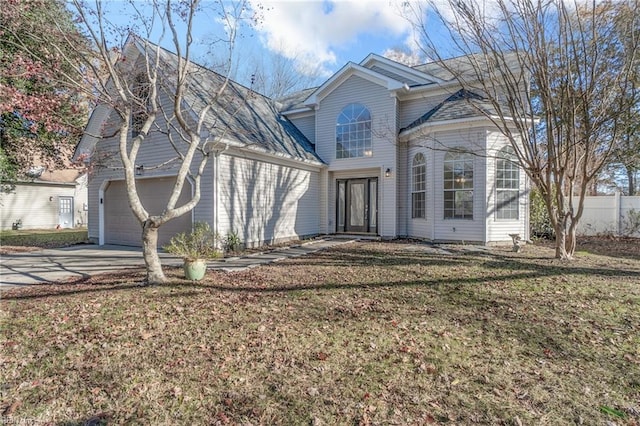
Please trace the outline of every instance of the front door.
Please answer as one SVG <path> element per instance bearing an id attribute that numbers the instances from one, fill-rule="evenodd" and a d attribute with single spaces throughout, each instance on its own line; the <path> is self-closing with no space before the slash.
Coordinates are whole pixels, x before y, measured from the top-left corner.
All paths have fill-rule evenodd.
<path id="1" fill-rule="evenodd" d="M 62 228 L 72 228 L 74 219 L 73 216 L 73 197 L 63 197 L 59 197 L 59 226 Z"/>
<path id="2" fill-rule="evenodd" d="M 377 233 L 377 178 L 363 178 L 361 179 L 355 179 L 337 180 L 337 232 L 356 233 Z"/>

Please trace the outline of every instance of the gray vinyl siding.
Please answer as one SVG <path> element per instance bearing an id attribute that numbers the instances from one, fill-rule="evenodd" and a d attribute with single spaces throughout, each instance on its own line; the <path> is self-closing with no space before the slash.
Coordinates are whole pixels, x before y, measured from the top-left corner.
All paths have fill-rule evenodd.
<path id="1" fill-rule="evenodd" d="M 434 180 L 436 180 L 434 174 L 433 160 L 434 152 L 425 142 L 414 142 L 407 150 L 407 161 L 406 186 L 404 199 L 407 206 L 406 212 L 407 230 L 407 235 L 411 237 L 429 239 L 433 239 L 432 231 L 434 220 Z M 417 153 L 421 153 L 425 156 L 426 164 L 426 199 L 425 218 L 412 218 L 412 189 L 413 185 L 412 178 L 412 167 L 413 159 Z"/>
<path id="2" fill-rule="evenodd" d="M 518 233 L 524 239 L 528 239 L 527 221 L 525 220 L 528 216 L 527 208 L 528 198 L 529 195 L 526 189 L 526 177 L 524 171 L 520 170 L 519 194 L 520 198 L 519 205 L 519 216 L 518 220 L 514 220 L 496 219 L 496 190 L 495 183 L 496 159 L 495 157 L 498 151 L 505 146 L 509 145 L 508 139 L 498 131 L 487 131 L 488 147 L 487 170 L 487 225 L 487 241 L 498 241 L 510 242 L 512 241 L 508 234 Z"/>
<path id="3" fill-rule="evenodd" d="M 9 193 L 0 193 L 0 211 L 1 221 L 0 230 L 11 230 L 14 222 L 21 220 L 22 229 L 54 229 L 59 223 L 59 197 L 73 197 L 73 209 L 74 213 L 73 224 L 60 224 L 66 227 L 71 227 L 81 224 L 86 224 L 87 213 L 82 207 L 87 201 L 87 186 L 73 183 L 54 183 L 32 182 L 30 183 L 18 183 L 13 191 Z"/>
<path id="4" fill-rule="evenodd" d="M 316 146 L 316 151 L 323 161 L 330 165 L 330 170 L 340 170 L 357 168 L 378 167 L 382 165 L 395 166 L 395 100 L 390 95 L 388 89 L 357 76 L 352 76 L 343 83 L 322 100 L 316 114 L 317 133 Z M 371 157 L 336 159 L 336 121 L 342 109 L 351 103 L 360 103 L 367 107 L 371 114 L 373 134 L 372 139 L 373 144 Z"/>
<path id="5" fill-rule="evenodd" d="M 319 172 L 224 154 L 220 156 L 219 167 L 219 207 L 218 232 L 223 236 L 230 232 L 236 232 L 247 246 L 253 246 L 318 234 L 319 230 L 320 213 L 318 208 L 320 193 Z"/>
<path id="6" fill-rule="evenodd" d="M 442 94 L 437 96 L 428 96 L 402 101 L 400 104 L 400 116 L 399 129 L 403 129 L 445 100 L 451 94 Z"/>
<path id="7" fill-rule="evenodd" d="M 434 160 L 433 174 L 434 194 L 427 194 L 427 200 L 431 195 L 434 205 L 433 219 L 434 223 L 434 239 L 448 241 L 485 242 L 486 210 L 486 173 L 485 169 L 486 159 L 484 155 L 485 135 L 484 130 L 471 129 L 455 131 L 438 132 L 433 135 L 435 142 L 439 147 L 432 152 Z M 465 148 L 476 154 L 474 158 L 474 166 L 473 219 L 444 219 L 444 159 L 447 149 L 457 147 Z"/>
<path id="8" fill-rule="evenodd" d="M 316 111 L 316 152 L 329 166 L 329 171 L 354 173 L 354 177 L 379 177 L 379 191 L 378 232 L 380 236 L 391 237 L 397 236 L 396 182 L 398 177 L 396 145 L 396 101 L 386 88 L 358 76 L 352 75 L 322 100 Z M 342 109 L 351 103 L 361 103 L 370 110 L 372 122 L 372 157 L 336 159 L 336 120 Z M 329 232 L 335 232 L 335 175 L 329 177 L 328 199 L 329 205 L 327 211 Z M 384 177 L 383 171 L 391 167 L 392 173 L 389 178 Z M 376 174 L 371 174 L 375 170 Z"/>
<path id="9" fill-rule="evenodd" d="M 397 192 L 396 196 L 397 214 L 397 236 L 408 236 L 407 223 L 410 212 L 411 204 L 407 204 L 407 193 L 409 189 L 408 184 L 408 170 L 410 170 L 410 163 L 408 159 L 408 147 L 407 142 L 397 142 L 397 162 L 396 166 L 397 174 Z M 396 136 L 399 132 L 400 114 L 400 102 L 396 100 Z"/>
<path id="10" fill-rule="evenodd" d="M 106 181 L 123 179 L 124 175 L 118 151 L 119 135 L 99 141 L 92 159 L 94 163 L 94 172 L 90 175 L 89 186 L 89 238 L 96 241 L 99 237 L 99 218 L 100 188 L 104 189 Z M 165 135 L 156 131 L 152 130 L 142 144 L 136 159 L 136 165 L 144 165 L 144 178 L 174 176 L 178 173 L 181 161 L 169 161 L 176 158 L 176 153 L 167 140 Z M 208 163 L 201 181 L 201 199 L 193 211 L 192 214 L 195 221 L 205 221 L 212 225 L 213 193 L 212 165 Z M 103 134 L 112 134 L 119 124 L 118 116 L 114 111 L 107 120 Z M 195 153 L 191 168 L 192 173 L 196 173 L 203 156 L 199 153 Z M 161 114 L 157 119 L 157 124 L 161 128 L 167 124 Z M 166 96 L 163 100 L 165 107 L 169 109 L 170 101 Z M 127 205 L 122 205 L 122 209 L 131 208 Z"/>
<path id="11" fill-rule="evenodd" d="M 320 172 L 320 179 L 319 186 L 320 190 L 319 207 L 319 221 L 320 219 L 319 232 L 322 234 L 328 234 L 334 232 L 335 228 L 331 229 L 329 222 L 331 215 L 329 211 L 330 202 L 329 199 L 330 194 L 329 183 L 330 185 L 329 173 L 325 167 Z"/>
<path id="12" fill-rule="evenodd" d="M 289 117 L 289 119 L 303 134 L 312 144 L 315 144 L 316 137 L 315 130 L 315 115 L 307 115 L 309 116 Z"/>

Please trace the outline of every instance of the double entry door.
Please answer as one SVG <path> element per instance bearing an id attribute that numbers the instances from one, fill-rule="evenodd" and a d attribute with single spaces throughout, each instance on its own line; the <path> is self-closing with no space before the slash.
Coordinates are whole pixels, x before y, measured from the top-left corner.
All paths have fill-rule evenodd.
<path id="1" fill-rule="evenodd" d="M 336 181 L 337 209 L 336 232 L 353 233 L 368 233 L 377 234 L 378 192 L 377 194 L 378 182 L 378 178 L 340 179 Z"/>

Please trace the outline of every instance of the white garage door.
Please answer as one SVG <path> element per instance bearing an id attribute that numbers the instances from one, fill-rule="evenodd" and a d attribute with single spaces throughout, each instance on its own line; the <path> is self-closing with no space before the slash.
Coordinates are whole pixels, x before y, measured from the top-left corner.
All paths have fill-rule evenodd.
<path id="1" fill-rule="evenodd" d="M 105 244 L 111 244 L 133 246 L 141 246 L 142 228 L 130 209 L 124 181 L 114 181 L 109 184 L 104 194 L 104 208 Z M 164 210 L 175 180 L 172 176 L 167 178 L 158 178 L 142 179 L 138 181 L 138 193 L 144 206 L 151 215 L 160 214 Z M 192 225 L 191 214 L 187 213 L 166 223 L 160 227 L 158 243 L 159 247 L 168 243 L 171 237 L 177 233 L 190 231 Z M 191 197 L 191 185 L 186 182 L 177 205 L 181 205 Z"/>

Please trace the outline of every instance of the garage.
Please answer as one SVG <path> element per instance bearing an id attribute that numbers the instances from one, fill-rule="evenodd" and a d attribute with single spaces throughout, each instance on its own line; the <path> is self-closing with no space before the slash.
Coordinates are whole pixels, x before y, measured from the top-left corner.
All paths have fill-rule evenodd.
<path id="1" fill-rule="evenodd" d="M 105 244 L 133 246 L 141 246 L 141 239 L 142 231 L 141 226 L 130 209 L 124 181 L 111 181 L 104 192 L 104 240 Z M 137 183 L 139 196 L 144 206 L 151 215 L 162 213 L 168 200 L 175 181 L 175 177 L 140 179 Z M 160 227 L 158 246 L 166 245 L 172 236 L 180 232 L 190 232 L 192 225 L 191 214 L 187 213 L 166 223 Z M 177 205 L 181 205 L 187 202 L 191 196 L 191 185 L 186 181 Z"/>

